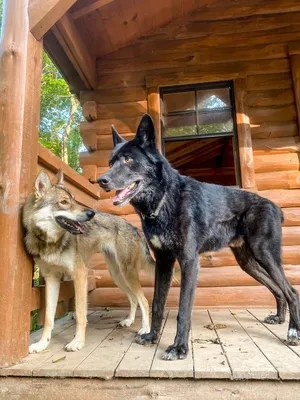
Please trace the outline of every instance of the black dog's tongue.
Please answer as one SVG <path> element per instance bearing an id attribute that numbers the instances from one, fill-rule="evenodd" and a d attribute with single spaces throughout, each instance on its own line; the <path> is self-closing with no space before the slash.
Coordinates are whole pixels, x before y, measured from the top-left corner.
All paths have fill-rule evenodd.
<path id="1" fill-rule="evenodd" d="M 124 189 L 116 191 L 116 195 L 111 198 L 111 199 L 113 203 L 117 203 L 122 201 L 124 200 L 126 196 L 135 185 L 135 183 L 133 183 Z"/>

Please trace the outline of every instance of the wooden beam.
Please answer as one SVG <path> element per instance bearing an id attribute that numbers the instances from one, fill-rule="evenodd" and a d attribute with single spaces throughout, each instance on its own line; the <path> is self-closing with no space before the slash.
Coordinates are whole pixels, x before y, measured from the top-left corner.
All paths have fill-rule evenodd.
<path id="1" fill-rule="evenodd" d="M 77 19 L 102 7 L 116 0 L 98 0 L 93 3 L 82 7 L 72 12 L 71 15 L 72 19 L 76 20 Z"/>
<path id="2" fill-rule="evenodd" d="M 99 197 L 100 189 L 98 185 L 98 187 L 93 185 L 82 176 L 56 156 L 47 149 L 40 144 L 38 146 L 38 158 L 39 162 L 43 167 L 45 166 L 56 173 L 58 169 L 62 169 L 65 176 L 65 180 L 69 182 L 79 188 L 81 192 L 87 193 L 91 197 L 99 201 L 100 195 Z"/>
<path id="3" fill-rule="evenodd" d="M 0 224 L 1 228 L 0 243 L 1 252 L 0 277 L 0 313 L 1 317 L 0 334 L 0 367 L 7 366 L 18 361 L 28 353 L 30 322 L 30 301 L 32 270 L 32 262 L 25 252 L 24 248 L 20 217 L 20 207 L 32 188 L 33 177 L 36 173 L 40 88 L 42 64 L 42 42 L 38 42 L 29 32 L 28 0 L 5 0 L 4 5 L 3 32 L 0 57 L 0 206 Z"/>
<path id="4" fill-rule="evenodd" d="M 96 63 L 88 51 L 86 46 L 83 41 L 74 23 L 67 13 L 65 14 L 57 23 L 53 28 L 53 32 L 62 47 L 76 70 L 85 84 L 87 89 L 96 88 Z"/>
<path id="5" fill-rule="evenodd" d="M 98 119 L 97 114 L 97 106 L 96 102 L 92 101 L 87 101 L 83 103 L 82 108 L 82 112 L 85 119 L 90 122 L 94 121 Z"/>
<path id="6" fill-rule="evenodd" d="M 31 0 L 29 10 L 29 17 L 30 29 L 32 33 L 37 40 L 40 40 L 47 31 L 64 15 L 77 0 Z"/>
<path id="7" fill-rule="evenodd" d="M 148 102 L 148 112 L 151 116 L 153 120 L 155 128 L 156 136 L 156 144 L 159 150 L 161 151 L 161 126 L 160 109 L 161 109 L 160 105 L 161 101 L 160 97 L 159 88 L 157 87 L 152 87 L 148 88 L 147 96 Z"/>
<path id="8" fill-rule="evenodd" d="M 298 42 L 298 46 L 289 46 L 289 56 L 292 78 L 293 82 L 293 86 L 297 116 L 298 128 L 298 132 L 300 135 L 300 46 Z"/>
<path id="9" fill-rule="evenodd" d="M 246 84 L 245 79 L 239 78 L 234 81 L 235 106 L 239 146 L 240 163 L 241 171 L 242 184 L 242 188 L 247 189 L 255 188 L 255 176 L 253 159 L 252 142 L 251 135 L 250 122 L 248 114 L 248 109 L 246 101 L 247 94 L 246 89 Z"/>

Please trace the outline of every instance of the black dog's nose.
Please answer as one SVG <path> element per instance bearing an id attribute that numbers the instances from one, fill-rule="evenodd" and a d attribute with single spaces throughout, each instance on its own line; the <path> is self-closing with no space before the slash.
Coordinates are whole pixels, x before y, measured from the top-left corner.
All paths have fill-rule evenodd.
<path id="1" fill-rule="evenodd" d="M 87 209 L 86 212 L 86 214 L 90 221 L 95 215 L 95 212 L 93 210 L 89 209 Z"/>
<path id="2" fill-rule="evenodd" d="M 111 180 L 109 177 L 104 175 L 105 176 L 103 176 L 98 179 L 98 183 L 101 185 L 106 186 L 104 185 L 108 185 Z"/>

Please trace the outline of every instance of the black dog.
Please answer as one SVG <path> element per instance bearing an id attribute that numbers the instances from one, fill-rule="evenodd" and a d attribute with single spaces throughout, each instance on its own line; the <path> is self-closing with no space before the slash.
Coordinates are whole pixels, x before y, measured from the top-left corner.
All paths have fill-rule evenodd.
<path id="1" fill-rule="evenodd" d="M 128 142 L 122 139 L 113 126 L 113 136 L 115 148 L 110 159 L 110 170 L 98 179 L 99 184 L 107 191 L 117 189 L 116 195 L 112 199 L 115 205 L 123 205 L 130 202 L 141 217 L 144 233 L 156 257 L 155 291 L 153 303 L 151 332 L 137 338 L 138 343 L 145 344 L 157 342 L 162 323 L 164 307 L 170 285 L 175 259 L 179 261 L 181 269 L 181 287 L 177 331 L 174 344 L 168 347 L 163 356 L 167 361 L 186 357 L 188 350 L 188 338 L 191 321 L 191 314 L 199 269 L 199 253 L 218 250 L 229 245 L 237 261 L 243 270 L 268 288 L 276 298 L 277 306 L 277 315 L 266 317 L 268 323 L 284 323 L 288 303 L 290 311 L 290 321 L 288 333 L 288 340 L 295 345 L 300 337 L 299 298 L 297 291 L 288 281 L 284 273 L 281 262 L 281 247 L 283 215 L 279 207 L 268 200 L 250 192 L 211 184 L 201 183 L 191 178 L 180 175 L 159 152 L 155 144 L 155 131 L 151 117 L 146 114 L 142 118 L 135 138 Z"/>

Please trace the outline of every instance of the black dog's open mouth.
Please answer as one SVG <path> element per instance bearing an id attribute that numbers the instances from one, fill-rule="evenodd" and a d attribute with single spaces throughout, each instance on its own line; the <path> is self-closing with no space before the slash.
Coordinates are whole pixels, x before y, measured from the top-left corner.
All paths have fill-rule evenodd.
<path id="1" fill-rule="evenodd" d="M 116 190 L 116 195 L 112 197 L 112 201 L 114 205 L 124 205 L 127 203 L 135 196 L 139 189 L 140 185 L 140 181 L 137 181 L 132 183 L 125 188 L 121 190 Z"/>
<path id="2" fill-rule="evenodd" d="M 60 216 L 56 216 L 58 217 L 55 217 L 56 222 L 63 228 L 73 234 L 82 234 L 86 233 L 86 230 L 83 225 L 82 225 L 77 221 L 72 220 L 65 217 Z"/>

